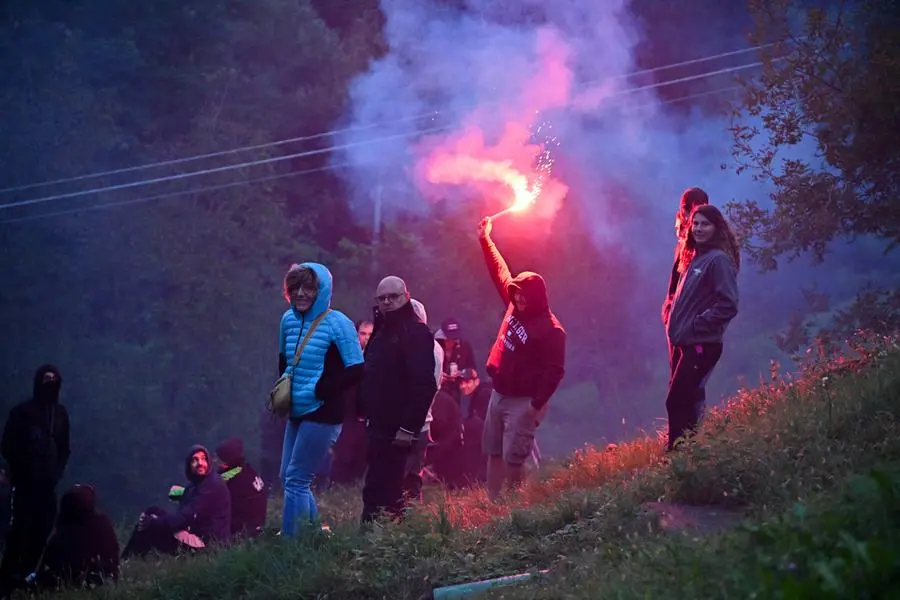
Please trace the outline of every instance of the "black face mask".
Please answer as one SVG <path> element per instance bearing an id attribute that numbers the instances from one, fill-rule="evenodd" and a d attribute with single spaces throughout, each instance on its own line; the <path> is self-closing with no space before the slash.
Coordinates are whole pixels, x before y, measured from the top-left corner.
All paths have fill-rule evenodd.
<path id="1" fill-rule="evenodd" d="M 59 396 L 61 384 L 58 378 L 51 381 L 42 382 L 38 388 L 37 399 L 46 402 L 56 402 Z"/>

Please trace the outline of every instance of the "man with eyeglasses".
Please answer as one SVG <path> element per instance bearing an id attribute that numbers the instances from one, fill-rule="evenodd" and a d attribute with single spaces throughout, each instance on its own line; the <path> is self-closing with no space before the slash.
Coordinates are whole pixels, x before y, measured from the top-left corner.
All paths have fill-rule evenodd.
<path id="1" fill-rule="evenodd" d="M 416 447 L 430 407 L 436 392 L 434 342 L 430 330 L 416 314 L 405 282 L 398 277 L 388 276 L 377 286 L 374 329 L 365 352 L 365 372 L 361 386 L 360 403 L 368 425 L 367 461 L 368 465 L 363 493 L 364 506 L 361 520 L 364 526 L 374 520 L 382 511 L 400 519 L 404 506 L 403 483 L 409 456 Z"/>

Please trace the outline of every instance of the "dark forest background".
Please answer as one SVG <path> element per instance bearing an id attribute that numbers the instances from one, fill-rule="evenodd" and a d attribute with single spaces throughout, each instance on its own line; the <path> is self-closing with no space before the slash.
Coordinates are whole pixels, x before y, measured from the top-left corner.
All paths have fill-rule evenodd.
<path id="1" fill-rule="evenodd" d="M 324 154 L 110 192 L 0 208 L 0 306 L 0 399 L 4 412 L 29 395 L 34 368 L 46 361 L 61 367 L 64 402 L 71 414 L 73 457 L 65 480 L 94 482 L 108 511 L 121 516 L 159 497 L 168 484 L 181 478 L 183 449 L 196 441 L 212 446 L 233 433 L 243 436 L 252 459 L 258 459 L 260 413 L 275 373 L 282 275 L 291 263 L 314 259 L 328 265 L 335 277 L 334 306 L 354 319 L 368 316 L 376 282 L 387 273 L 402 276 L 427 309 L 434 328 L 448 315 L 459 318 L 482 363 L 503 309 L 487 279 L 474 232 L 481 210 L 462 211 L 438 202 L 426 211 L 394 211 L 374 236 L 372 222 L 351 207 L 345 182 Z M 7 188 L 324 132 L 342 124 L 351 81 L 388 50 L 382 31 L 384 18 L 375 0 L 273 0 L 98 2 L 8 0 L 0 8 L 0 64 L 4 82 L 0 99 L 0 187 Z M 658 316 L 672 255 L 672 219 L 680 190 L 705 181 L 667 181 L 674 194 L 654 200 L 653 233 L 604 243 L 598 239 L 591 199 L 572 192 L 549 229 L 513 220 L 496 226 L 496 239 L 515 270 L 530 269 L 543 273 L 551 286 L 553 308 L 569 331 L 567 375 L 539 437 L 546 455 L 560 456 L 586 443 L 615 441 L 662 426 L 667 372 L 664 335 Z M 741 273 L 741 313 L 729 330 L 724 357 L 710 382 L 709 397 L 716 400 L 767 375 L 772 360 L 785 364 L 810 345 L 809 314 L 823 320 L 852 304 L 863 285 L 895 285 L 900 263 L 877 236 L 832 243 L 823 261 L 814 265 L 807 252 L 767 273 L 748 261 Z M 727 3 L 703 0 L 684 10 L 648 0 L 635 0 L 630 7 L 643 32 L 634 57 L 640 69 L 746 46 L 750 17 Z M 0 194 L 2 204 L 218 166 L 220 158 Z M 722 97 L 705 96 L 664 106 L 671 119 L 722 114 Z M 242 153 L 236 163 L 329 146 L 327 137 Z M 636 180 L 609 184 L 618 211 L 647 201 Z M 659 89 L 662 101 L 701 92 L 712 84 L 702 79 Z M 266 182 L 146 200 L 145 198 L 271 176 Z M 709 36 L 683 43 L 701 13 Z M 724 200 L 738 196 L 737 190 L 715 190 Z M 851 329 L 859 323 L 848 316 L 842 325 Z M 274 178 L 307 169 L 315 172 Z"/>

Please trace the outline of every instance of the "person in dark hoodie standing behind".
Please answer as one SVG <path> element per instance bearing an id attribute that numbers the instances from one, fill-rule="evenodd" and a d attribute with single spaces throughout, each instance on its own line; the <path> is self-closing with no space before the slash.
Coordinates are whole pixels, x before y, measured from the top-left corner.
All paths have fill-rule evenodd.
<path id="1" fill-rule="evenodd" d="M 565 330 L 550 309 L 548 293 L 544 279 L 536 273 L 525 271 L 513 278 L 505 260 L 491 239 L 492 223 L 491 218 L 484 218 L 479 225 L 479 238 L 489 273 L 507 309 L 488 359 L 486 369 L 494 385 L 484 426 L 483 451 L 488 455 L 487 492 L 491 500 L 497 500 L 506 479 L 514 486 L 522 481 L 525 461 L 532 453 L 536 429 L 546 414 L 550 397 L 554 394 L 565 373 Z"/>
<path id="2" fill-rule="evenodd" d="M 668 286 L 661 313 L 664 330 L 668 328 L 668 322 L 673 300 L 681 277 L 681 257 L 683 248 L 691 228 L 691 214 L 695 207 L 709 204 L 708 194 L 700 188 L 693 187 L 684 191 L 680 197 L 679 208 L 675 216 L 675 223 L 676 243 L 674 251 L 674 262 L 670 274 Z M 668 344 L 668 355 L 670 359 L 674 356 L 672 346 Z M 705 402 L 705 392 L 702 388 L 699 392 L 701 402 Z M 670 380 L 674 373 L 675 365 L 670 361 Z"/>
<path id="3" fill-rule="evenodd" d="M 426 417 L 437 390 L 434 340 L 428 327 L 416 314 L 405 282 L 397 276 L 388 276 L 379 283 L 376 293 L 375 327 L 365 352 L 365 369 L 360 396 L 361 405 L 368 422 L 367 470 L 363 492 L 364 507 L 361 520 L 364 525 L 375 519 L 381 511 L 387 511 L 396 518 L 401 518 L 404 506 L 403 483 L 409 457 L 419 443 L 427 443 L 421 436 Z"/>
<path id="4" fill-rule="evenodd" d="M 679 208 L 675 216 L 675 223 L 676 243 L 674 251 L 674 263 L 671 270 L 666 296 L 662 308 L 662 320 L 664 327 L 667 326 L 672 304 L 681 275 L 681 253 L 691 227 L 691 214 L 695 207 L 709 204 L 708 194 L 700 188 L 693 187 L 684 191 L 680 197 Z"/>
<path id="5" fill-rule="evenodd" d="M 233 536 L 249 538 L 258 536 L 263 530 L 266 518 L 268 497 L 266 484 L 262 478 L 246 460 L 243 441 L 240 437 L 235 436 L 224 441 L 215 450 L 219 464 L 218 471 L 227 484 L 231 499 L 231 531 Z"/>
<path id="6" fill-rule="evenodd" d="M 0 567 L 0 585 L 7 590 L 24 582 L 24 578 L 35 569 L 56 518 L 56 488 L 65 470 L 70 455 L 68 411 L 59 402 L 62 380 L 59 370 L 52 365 L 41 365 L 34 375 L 32 398 L 16 406 L 11 410 L 4 429 L 0 449 L 8 465 L 11 484 L 12 521 Z"/>
<path id="7" fill-rule="evenodd" d="M 133 556 L 143 556 L 152 551 L 164 554 L 177 554 L 181 551 L 203 548 L 212 544 L 228 544 L 231 538 L 231 498 L 227 485 L 222 477 L 212 469 L 209 452 L 203 445 L 195 445 L 190 448 L 185 461 L 185 474 L 189 482 L 185 489 L 175 485 L 170 491 L 170 498 L 179 503 L 177 511 L 169 512 L 155 506 L 147 509 L 141 515 L 122 556 L 125 560 Z"/>
<path id="8" fill-rule="evenodd" d="M 669 426 L 667 451 L 673 451 L 679 439 L 699 424 L 704 408 L 706 380 L 722 354 L 724 333 L 729 323 L 738 314 L 738 292 L 737 275 L 740 265 L 739 247 L 735 237 L 720 211 L 712 205 L 696 206 L 690 216 L 691 228 L 682 249 L 679 266 L 681 275 L 674 297 L 667 325 L 672 371 L 666 403 Z"/>

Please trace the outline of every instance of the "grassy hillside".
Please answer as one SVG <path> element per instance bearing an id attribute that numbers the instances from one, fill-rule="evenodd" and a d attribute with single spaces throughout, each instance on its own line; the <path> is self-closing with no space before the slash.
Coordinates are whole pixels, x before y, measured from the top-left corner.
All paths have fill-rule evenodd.
<path id="1" fill-rule="evenodd" d="M 358 494 L 331 495 L 323 500 L 325 516 L 336 527 L 331 537 L 319 532 L 294 541 L 269 539 L 202 557 L 131 563 L 124 567 L 124 583 L 91 593 L 70 593 L 70 598 L 418 598 L 435 587 L 531 570 L 551 569 L 545 579 L 493 591 L 493 598 L 656 598 L 672 594 L 689 598 L 764 597 L 811 598 L 878 598 L 878 590 L 900 589 L 900 377 L 900 344 L 893 338 L 869 337 L 836 360 L 810 362 L 796 378 L 777 377 L 757 389 L 740 391 L 725 407 L 712 411 L 690 449 L 666 461 L 657 437 L 642 437 L 611 452 L 582 450 L 509 498 L 505 506 L 490 505 L 481 491 L 434 497 L 401 526 L 387 526 L 377 537 L 357 535 Z M 647 504 L 662 500 L 678 505 L 713 506 L 741 515 L 742 523 L 721 533 L 675 532 Z"/>

